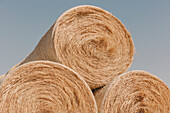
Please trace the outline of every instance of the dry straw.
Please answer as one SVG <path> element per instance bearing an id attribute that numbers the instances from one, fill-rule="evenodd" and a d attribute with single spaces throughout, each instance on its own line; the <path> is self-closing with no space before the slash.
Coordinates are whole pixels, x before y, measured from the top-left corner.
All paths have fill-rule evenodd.
<path id="1" fill-rule="evenodd" d="M 1 79 L 6 75 L 4 74 L 2 75 L 0 75 L 0 79 Z"/>
<path id="2" fill-rule="evenodd" d="M 95 96 L 98 107 L 98 109 L 99 113 L 169 113 L 170 109 L 170 91 L 166 84 L 160 80 L 160 79 L 149 73 L 144 71 L 133 71 L 122 74 L 121 76 L 120 76 L 116 78 L 106 86 L 99 90 L 95 92 Z"/>
<path id="3" fill-rule="evenodd" d="M 56 62 L 61 63 L 75 70 L 78 74 L 82 76 L 92 89 L 94 89 L 105 85 L 115 77 L 124 72 L 128 69 L 132 62 L 133 56 L 133 48 L 134 50 L 133 42 L 129 33 L 126 29 L 124 25 L 114 16 L 110 13 L 98 7 L 85 5 L 81 6 L 78 6 L 71 9 L 62 14 L 58 19 L 48 31 L 42 38 L 34 50 L 20 65 L 30 61 L 41 60 L 48 60 Z"/>
<path id="4" fill-rule="evenodd" d="M 0 85 L 2 81 L 5 75 L 6 74 L 4 74 L 0 76 Z"/>
<path id="5" fill-rule="evenodd" d="M 89 87 L 81 77 L 72 70 L 66 66 L 48 61 L 33 61 L 35 62 L 30 62 L 18 67 L 6 75 L 0 87 L 0 113 L 57 113 L 97 113 L 97 109 L 93 94 L 92 93 L 90 88 Z"/>

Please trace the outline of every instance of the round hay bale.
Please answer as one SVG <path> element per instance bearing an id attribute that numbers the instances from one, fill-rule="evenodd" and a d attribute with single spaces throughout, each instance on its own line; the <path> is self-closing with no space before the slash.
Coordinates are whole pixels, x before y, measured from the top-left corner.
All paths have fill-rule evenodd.
<path id="1" fill-rule="evenodd" d="M 34 61 L 32 62 L 26 63 L 16 68 L 12 71 L 7 74 L 4 79 L 0 86 L 0 113 L 97 113 L 97 109 L 93 94 L 92 94 L 91 90 L 85 81 L 75 72 L 69 68 L 63 65 L 56 63 L 48 61 Z"/>
<path id="2" fill-rule="evenodd" d="M 170 111 L 170 91 L 168 87 L 165 83 L 155 76 L 147 72 L 143 71 L 131 71 L 121 75 L 116 78 L 106 86 L 100 89 L 95 92 L 94 93 L 96 100 L 98 108 L 98 112 L 101 113 L 169 113 Z"/>
<path id="3" fill-rule="evenodd" d="M 94 89 L 105 85 L 115 77 L 126 71 L 130 66 L 132 62 L 133 58 L 134 48 L 133 42 L 130 34 L 122 23 L 114 16 L 110 13 L 98 7 L 86 5 L 78 6 L 68 10 L 62 14 L 52 26 L 46 34 L 44 35 L 35 49 L 20 65 L 30 61 L 41 60 L 48 60 L 60 63 L 65 65 L 71 68 L 76 71 L 79 75 L 83 77 L 90 87 L 92 89 Z"/>

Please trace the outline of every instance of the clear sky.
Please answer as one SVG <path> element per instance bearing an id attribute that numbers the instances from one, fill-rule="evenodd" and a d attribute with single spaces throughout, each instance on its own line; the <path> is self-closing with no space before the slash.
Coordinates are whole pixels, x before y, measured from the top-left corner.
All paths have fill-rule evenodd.
<path id="1" fill-rule="evenodd" d="M 170 87 L 170 0 L 107 0 L 0 0 L 0 75 L 6 73 L 10 68 L 24 59 L 35 47 L 41 38 L 61 14 L 65 11 L 75 6 L 80 5 L 94 5 L 102 8 L 110 12 L 123 22 L 123 23 L 131 34 L 136 48 L 136 53 L 133 64 L 129 70 L 145 70 L 151 73 L 157 75 L 161 79 Z"/>

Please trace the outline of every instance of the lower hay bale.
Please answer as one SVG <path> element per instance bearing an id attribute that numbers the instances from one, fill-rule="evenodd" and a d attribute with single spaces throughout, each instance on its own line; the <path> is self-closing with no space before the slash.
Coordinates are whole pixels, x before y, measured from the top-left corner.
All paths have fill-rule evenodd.
<path id="1" fill-rule="evenodd" d="M 167 85 L 158 78 L 151 74 L 147 72 L 143 71 L 131 71 L 121 75 L 116 78 L 106 86 L 94 92 L 95 97 L 98 108 L 98 112 L 101 113 L 170 113 L 170 91 Z"/>
<path id="2" fill-rule="evenodd" d="M 48 61 L 33 61 L 35 62 L 30 62 L 18 67 L 6 75 L 0 87 L 0 113 L 97 113 L 97 108 L 94 97 L 90 89 L 90 88 L 82 78 L 72 70 L 64 65 Z"/>

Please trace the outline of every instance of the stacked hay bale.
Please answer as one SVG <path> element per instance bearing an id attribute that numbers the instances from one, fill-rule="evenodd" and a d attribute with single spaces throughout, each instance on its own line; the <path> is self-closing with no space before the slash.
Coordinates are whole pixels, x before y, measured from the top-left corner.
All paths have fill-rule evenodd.
<path id="1" fill-rule="evenodd" d="M 108 84 L 102 88 L 94 92 L 95 97 L 98 107 L 98 112 L 101 113 L 168 113 L 170 109 L 170 91 L 164 82 L 163 83 L 160 79 L 153 75 L 145 71 L 141 71 L 137 70 L 139 71 L 131 71 L 123 74 L 119 76 L 114 79 Z"/>
<path id="2" fill-rule="evenodd" d="M 160 80 L 147 72 L 139 71 L 134 71 L 125 73 L 129 68 L 133 60 L 134 48 L 133 42 L 130 34 L 122 23 L 114 16 L 110 13 L 98 7 L 85 5 L 72 8 L 61 15 L 42 38 L 34 50 L 20 63 L 15 66 L 3 77 L 0 89 L 0 112 L 5 113 L 10 113 L 14 112 L 21 113 L 28 113 L 32 112 L 41 113 L 91 113 L 95 112 L 104 113 L 129 113 L 156 112 L 167 113 L 170 109 L 170 92 L 168 87 Z M 94 96 L 92 93 L 92 89 L 94 92 Z M 96 101 L 95 101 L 94 97 L 95 95 Z"/>
<path id="3" fill-rule="evenodd" d="M 32 61 L 34 62 L 30 62 L 18 67 L 11 72 L 6 75 L 1 85 L 0 90 L 0 112 L 3 113 L 69 113 L 84 113 L 82 112 L 89 113 L 95 113 L 97 112 L 96 101 L 95 103 L 94 97 L 91 91 L 91 90 L 85 81 L 75 72 L 69 68 L 63 65 L 56 63 L 48 61 Z"/>
<path id="4" fill-rule="evenodd" d="M 124 72 L 128 69 L 132 62 L 133 56 L 133 49 L 134 47 L 132 39 L 129 32 L 127 31 L 125 27 L 118 19 L 108 12 L 100 8 L 92 6 L 78 6 L 67 11 L 61 15 L 48 31 L 42 38 L 32 53 L 19 64 L 17 65 L 21 65 L 30 61 L 43 60 L 48 60 L 60 63 L 65 65 L 71 68 L 75 71 L 82 76 L 92 89 L 94 89 L 105 85 L 115 77 Z"/>

